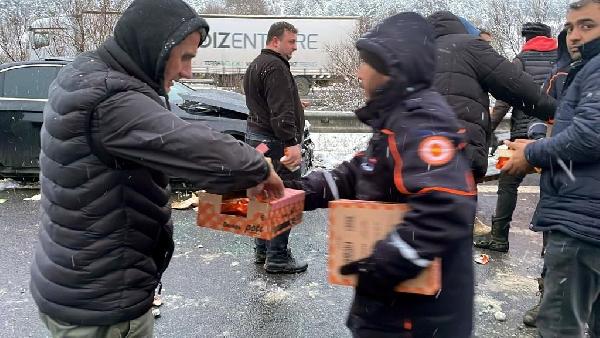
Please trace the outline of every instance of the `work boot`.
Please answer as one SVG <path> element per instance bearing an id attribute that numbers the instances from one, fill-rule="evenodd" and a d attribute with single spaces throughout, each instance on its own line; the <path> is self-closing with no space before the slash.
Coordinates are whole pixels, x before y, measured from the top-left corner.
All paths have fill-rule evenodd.
<path id="1" fill-rule="evenodd" d="M 530 309 L 524 314 L 523 319 L 523 323 L 528 326 L 532 327 L 536 327 L 536 321 L 538 316 L 539 310 L 543 296 L 544 292 L 544 289 L 543 278 L 538 278 L 539 293 L 540 297 L 537 305 Z"/>
<path id="2" fill-rule="evenodd" d="M 509 231 L 509 224 L 498 222 L 498 218 L 492 217 L 492 228 L 491 233 L 486 236 L 475 241 L 474 246 L 478 248 L 490 250 L 500 252 L 509 252 L 509 243 L 508 239 Z"/>
<path id="3" fill-rule="evenodd" d="M 264 264 L 266 260 L 266 252 L 257 248 L 255 248 L 254 251 L 254 260 L 255 264 Z"/>
<path id="4" fill-rule="evenodd" d="M 265 265 L 265 270 L 267 273 L 278 274 L 290 274 L 303 272 L 307 270 L 308 263 L 300 261 L 296 261 L 292 254 L 290 249 L 288 249 L 281 253 L 271 256 L 267 257 Z"/>
<path id="5" fill-rule="evenodd" d="M 491 230 L 490 226 L 489 226 L 484 223 L 476 216 L 474 221 L 473 234 L 475 236 L 480 236 L 484 235 L 489 234 Z"/>

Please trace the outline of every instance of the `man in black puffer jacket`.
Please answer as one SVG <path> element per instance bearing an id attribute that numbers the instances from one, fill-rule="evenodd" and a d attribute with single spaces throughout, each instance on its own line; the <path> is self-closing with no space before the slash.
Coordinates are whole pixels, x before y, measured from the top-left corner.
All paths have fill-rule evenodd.
<path id="1" fill-rule="evenodd" d="M 463 124 L 467 137 L 466 155 L 470 162 L 476 180 L 482 180 L 487 170 L 489 146 L 488 141 L 492 131 L 490 120 L 489 101 L 489 94 L 512 105 L 514 108 L 523 110 L 526 114 L 533 115 L 543 120 L 549 120 L 547 113 L 555 111 L 555 100 L 543 93 L 540 87 L 531 76 L 519 69 L 508 60 L 497 53 L 489 43 L 476 36 L 470 35 L 460 18 L 447 11 L 441 11 L 433 14 L 427 18 L 434 28 L 437 46 L 437 66 L 434 84 L 437 90 L 444 96 Z"/>
<path id="2" fill-rule="evenodd" d="M 551 28 L 543 23 L 535 22 L 528 22 L 523 25 L 521 34 L 526 40 L 521 53 L 517 55 L 513 62 L 520 70 L 530 74 L 538 85 L 542 86 L 550 74 L 557 57 L 557 51 L 558 47 L 557 40 L 551 37 Z M 498 196 L 495 213 L 492 217 L 491 233 L 478 239 L 475 243 L 476 247 L 502 252 L 507 252 L 509 248 L 509 229 L 513 213 L 516 207 L 518 188 L 525 176 L 512 176 L 502 171 L 499 178 L 498 189 Z M 518 109 L 513 109 L 511 119 L 510 140 L 521 139 L 529 139 L 528 132 L 530 125 L 537 123 L 543 124 L 546 122 L 528 115 Z M 511 106 L 503 101 L 497 100 L 491 115 L 492 125 L 492 132 L 498 126 L 504 117 L 510 111 Z M 545 138 L 546 134 L 537 134 L 536 137 Z"/>
<path id="3" fill-rule="evenodd" d="M 407 203 L 411 210 L 405 214 L 402 223 L 383 240 L 378 242 L 371 257 L 342 267 L 342 274 L 359 274 L 355 296 L 347 324 L 356 337 L 469 337 L 472 329 L 473 290 L 472 244 L 471 227 L 476 205 L 476 191 L 469 164 L 464 156 L 464 135 L 458 131 L 461 127 L 455 115 L 441 95 L 432 88 L 435 64 L 434 36 L 431 28 L 421 16 L 415 13 L 401 13 L 386 20 L 358 40 L 357 45 L 362 60 L 358 74 L 367 97 L 367 105 L 355 112 L 359 119 L 372 127 L 374 131 L 367 150 L 329 172 L 314 172 L 299 181 L 285 181 L 288 186 L 306 190 L 305 210 L 327 207 L 329 201 L 338 198 Z M 442 288 L 437 297 L 394 292 L 393 288 L 400 282 L 414 277 L 430 264 L 435 257 L 442 257 Z"/>
<path id="4" fill-rule="evenodd" d="M 174 80 L 191 76 L 191 61 L 210 27 L 182 0 L 135 0 L 118 21 L 113 34 L 98 50 L 81 54 L 70 64 L 64 67 L 50 87 L 41 134 L 40 174 L 41 194 L 41 225 L 39 240 L 31 268 L 31 293 L 40 311 L 41 318 L 54 336 L 113 336 L 148 337 L 153 335 L 153 317 L 150 312 L 155 290 L 169 262 L 173 249 L 173 227 L 169 202 L 168 176 L 185 177 L 214 192 L 225 192 L 250 188 L 266 181 L 269 191 L 282 195 L 283 185 L 260 153 L 232 137 L 213 131 L 204 124 L 189 124 L 168 111 L 163 100 Z"/>

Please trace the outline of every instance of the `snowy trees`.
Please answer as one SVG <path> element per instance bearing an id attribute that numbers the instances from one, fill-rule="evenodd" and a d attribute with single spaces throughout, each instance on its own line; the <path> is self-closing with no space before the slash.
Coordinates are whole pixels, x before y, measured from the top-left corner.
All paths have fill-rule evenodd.
<path id="1" fill-rule="evenodd" d="M 376 22 L 392 14 L 402 11 L 416 11 L 426 15 L 438 10 L 449 10 L 472 21 L 475 25 L 484 27 L 494 34 L 494 47 L 506 56 L 511 57 L 518 53 L 523 42 L 519 34 L 521 25 L 527 21 L 542 21 L 552 26 L 556 35 L 563 23 L 569 0 L 366 0 L 362 1 L 350 0 L 186 0 L 201 13 L 290 15 L 297 16 L 359 16 L 370 22 Z M 118 18 L 119 14 L 132 0 L 0 0 L 0 62 L 28 59 L 29 55 L 27 46 L 33 42 L 27 39 L 32 23 L 43 18 L 54 18 L 57 22 L 54 28 L 69 26 L 65 31 L 54 30 L 51 36 L 78 52 L 93 49 L 112 33 L 112 27 Z M 357 36 L 349 36 L 350 41 Z M 54 53 L 61 53 L 57 49 Z"/>

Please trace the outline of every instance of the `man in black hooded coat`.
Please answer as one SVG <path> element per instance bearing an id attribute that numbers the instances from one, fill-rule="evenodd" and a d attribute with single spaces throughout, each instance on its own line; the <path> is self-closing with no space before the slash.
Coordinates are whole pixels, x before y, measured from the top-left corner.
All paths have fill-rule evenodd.
<path id="1" fill-rule="evenodd" d="M 168 176 L 185 177 L 210 191 L 221 193 L 251 188 L 265 182 L 275 195 L 282 195 L 283 184 L 259 152 L 230 136 L 216 132 L 201 123 L 188 124 L 169 111 L 167 93 L 174 80 L 191 76 L 191 61 L 210 27 L 182 0 L 135 0 L 118 21 L 113 36 L 95 51 L 83 53 L 62 69 L 50 87 L 41 134 L 40 172 L 41 195 L 41 222 L 39 239 L 32 264 L 30 289 L 43 321 L 54 336 L 113 336 L 152 337 L 153 317 L 150 311 L 156 289 L 173 253 L 172 227 Z"/>
<path id="2" fill-rule="evenodd" d="M 470 162 L 476 181 L 480 180 L 485 176 L 488 164 L 489 140 L 492 133 L 490 114 L 489 94 L 505 102 L 529 115 L 535 116 L 544 121 L 548 121 L 555 110 L 555 100 L 543 92 L 533 78 L 496 52 L 489 43 L 476 36 L 470 35 L 460 18 L 448 11 L 441 11 L 432 14 L 427 19 L 434 29 L 437 47 L 437 64 L 434 84 L 436 88 L 446 99 L 461 121 L 467 137 L 466 155 Z"/>
<path id="3" fill-rule="evenodd" d="M 473 290 L 472 244 L 471 225 L 475 213 L 476 193 L 470 166 L 463 154 L 464 139 L 459 122 L 442 96 L 433 89 L 435 53 L 433 32 L 423 17 L 415 13 L 402 13 L 387 19 L 356 42 L 362 61 L 358 75 L 367 96 L 367 104 L 355 112 L 359 119 L 373 128 L 374 133 L 366 150 L 329 172 L 313 172 L 299 181 L 286 181 L 285 185 L 306 191 L 305 210 L 327 207 L 329 201 L 339 198 L 404 203 L 410 207 L 401 224 L 383 240 L 379 241 L 370 257 L 342 267 L 342 274 L 358 274 L 358 282 L 347 324 L 355 337 L 469 337 L 472 329 Z M 414 277 L 430 265 L 436 256 L 442 259 L 442 287 L 438 295 L 432 296 L 393 292 L 394 287 L 401 282 Z"/>

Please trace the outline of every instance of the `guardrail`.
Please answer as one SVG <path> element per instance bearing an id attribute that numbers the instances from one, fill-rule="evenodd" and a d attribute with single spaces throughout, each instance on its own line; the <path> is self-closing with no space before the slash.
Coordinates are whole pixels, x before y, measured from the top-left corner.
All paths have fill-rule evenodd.
<path id="1" fill-rule="evenodd" d="M 310 131 L 313 133 L 370 133 L 372 129 L 357 119 L 353 112 L 335 111 L 315 111 L 309 110 L 305 112 L 305 118 L 310 122 L 311 126 Z"/>
<path id="2" fill-rule="evenodd" d="M 370 133 L 372 129 L 357 119 L 353 112 L 339 111 L 319 111 L 307 110 L 305 113 L 305 119 L 309 121 L 311 125 L 310 131 L 313 133 Z M 499 130 L 509 130 L 509 119 L 505 118 L 497 128 Z"/>

